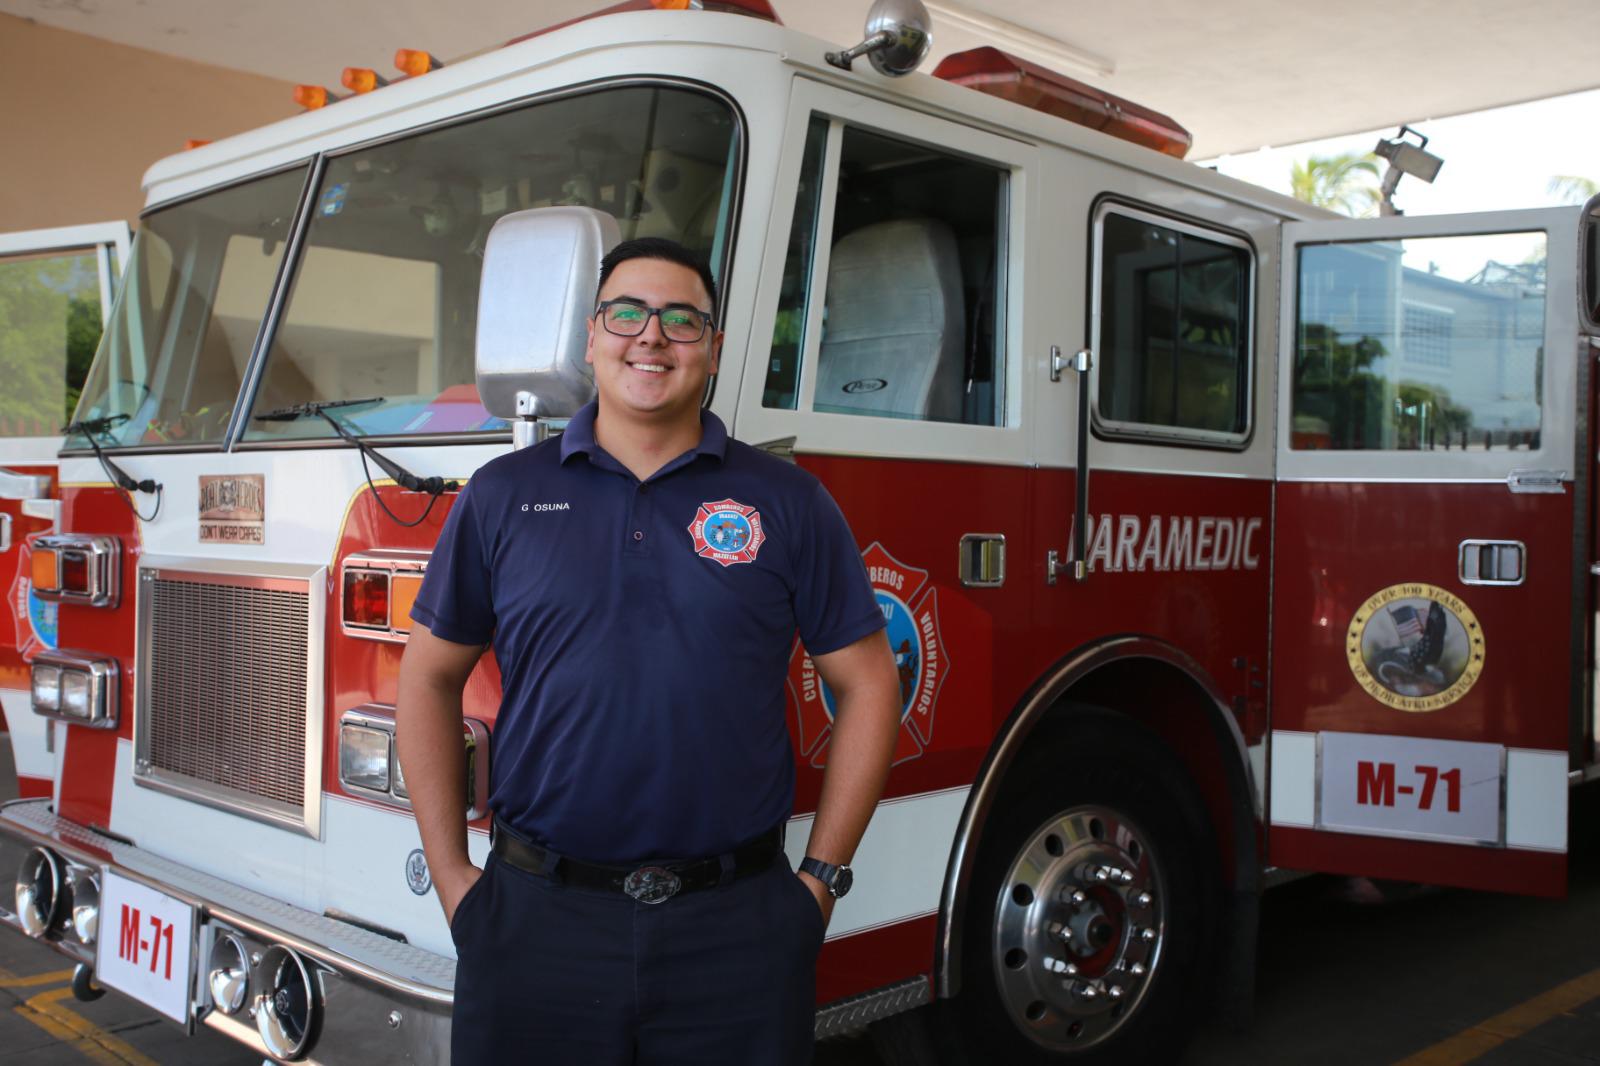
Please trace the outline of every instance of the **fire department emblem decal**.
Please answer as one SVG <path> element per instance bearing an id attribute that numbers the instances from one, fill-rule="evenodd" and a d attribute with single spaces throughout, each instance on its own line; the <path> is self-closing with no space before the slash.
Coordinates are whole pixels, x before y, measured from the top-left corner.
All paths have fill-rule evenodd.
<path id="1" fill-rule="evenodd" d="M 1478 680 L 1485 662 L 1486 643 L 1482 627 L 1466 603 L 1444 589 L 1421 583 L 1404 583 L 1385 588 L 1366 601 L 1353 616 L 1346 637 L 1347 662 L 1358 683 L 1371 697 L 1392 708 L 1411 713 L 1438 711 L 1462 699 Z"/>
<path id="2" fill-rule="evenodd" d="M 16 632 L 15 645 L 24 661 L 30 661 L 40 650 L 57 648 L 58 639 L 58 604 L 41 599 L 33 593 L 31 579 L 31 541 L 25 541 L 18 546 L 17 575 L 9 592 L 9 602 Z"/>
<path id="3" fill-rule="evenodd" d="M 725 567 L 754 561 L 765 539 L 759 512 L 754 508 L 729 499 L 700 504 L 694 519 L 688 528 L 695 553 Z"/>
<path id="4" fill-rule="evenodd" d="M 928 572 L 902 564 L 875 541 L 862 553 L 878 606 L 886 621 L 888 639 L 899 674 L 902 705 L 901 725 L 894 756 L 895 765 L 919 757 L 932 742 L 935 712 L 939 693 L 949 674 L 950 664 L 941 635 L 937 591 L 928 580 Z M 798 640 L 791 657 L 789 680 L 791 699 L 797 709 L 801 755 L 815 768 L 825 767 L 835 708 L 834 696 L 816 671 L 813 661 Z"/>

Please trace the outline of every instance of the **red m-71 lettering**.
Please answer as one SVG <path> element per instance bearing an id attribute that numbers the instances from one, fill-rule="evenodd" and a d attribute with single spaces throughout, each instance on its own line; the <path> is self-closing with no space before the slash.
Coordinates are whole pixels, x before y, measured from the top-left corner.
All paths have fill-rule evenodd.
<path id="1" fill-rule="evenodd" d="M 141 911 L 124 903 L 121 908 L 119 927 L 118 957 L 136 966 L 140 964 L 140 954 L 147 949 L 151 952 L 148 963 L 150 973 L 156 973 L 161 967 L 164 979 L 170 980 L 172 976 L 172 958 L 174 927 L 155 915 L 148 915 L 148 923 L 152 931 L 150 941 L 144 941 L 140 939 Z M 163 956 L 162 943 L 165 939 L 165 952 Z M 165 966 L 160 967 L 164 957 Z"/>
<path id="2" fill-rule="evenodd" d="M 1414 795 L 1417 790 L 1414 785 L 1396 785 L 1396 767 L 1393 762 L 1357 761 L 1357 791 L 1356 802 L 1362 805 L 1395 806 L 1397 795 Z M 1437 766 L 1417 765 L 1412 768 L 1414 773 L 1422 779 L 1418 804 L 1419 810 L 1432 810 L 1439 781 L 1444 781 L 1446 788 L 1446 809 L 1451 813 L 1458 813 L 1461 808 L 1461 770 L 1457 768 L 1441 772 Z"/>

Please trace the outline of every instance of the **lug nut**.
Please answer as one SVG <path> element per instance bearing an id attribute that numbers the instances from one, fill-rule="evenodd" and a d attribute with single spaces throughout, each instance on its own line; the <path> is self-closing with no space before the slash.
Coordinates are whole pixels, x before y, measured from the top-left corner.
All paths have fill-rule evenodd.
<path id="1" fill-rule="evenodd" d="M 1137 906 L 1144 907 L 1149 907 L 1153 902 L 1153 896 L 1148 892 L 1142 892 L 1134 899 Z"/>
<path id="2" fill-rule="evenodd" d="M 1107 993 L 1113 1000 L 1123 998 L 1124 992 L 1121 986 L 1113 985 L 1108 987 Z"/>
<path id="3" fill-rule="evenodd" d="M 1139 932 L 1140 938 L 1146 943 L 1150 943 L 1156 940 L 1157 935 L 1154 929 L 1146 928 Z"/>
<path id="4" fill-rule="evenodd" d="M 1069 897 L 1069 902 L 1074 906 L 1082 906 L 1087 900 L 1086 894 L 1081 890 L 1074 890 Z"/>
<path id="5" fill-rule="evenodd" d="M 1144 964 L 1137 962 L 1133 962 L 1128 968 L 1128 972 L 1135 977 L 1141 977 L 1147 972 Z"/>
<path id="6" fill-rule="evenodd" d="M 1056 958 L 1046 958 L 1044 964 L 1047 970 L 1054 973 L 1070 976 L 1077 974 L 1077 968 L 1075 964 Z"/>
<path id="7" fill-rule="evenodd" d="M 1082 997 L 1086 1000 L 1093 1000 L 1098 997 L 1099 991 L 1093 984 L 1085 983 L 1080 987 L 1079 991 Z"/>
<path id="8" fill-rule="evenodd" d="M 1128 870 L 1117 870 L 1117 876 L 1119 881 L 1124 884 L 1132 883 L 1134 877 L 1133 871 Z"/>

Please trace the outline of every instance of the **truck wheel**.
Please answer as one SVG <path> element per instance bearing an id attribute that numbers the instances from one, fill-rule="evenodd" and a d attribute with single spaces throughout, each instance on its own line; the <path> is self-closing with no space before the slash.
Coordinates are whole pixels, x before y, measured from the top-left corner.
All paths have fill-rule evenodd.
<path id="1" fill-rule="evenodd" d="M 955 1002 L 970 1054 L 985 1050 L 974 1060 L 1014 1063 L 1157 1063 L 1175 1060 L 1188 1038 L 1194 1013 L 1209 993 L 1199 966 L 1208 926 L 1218 911 L 1211 839 L 1200 799 L 1184 767 L 1163 742 L 1127 718 L 1087 707 L 1075 713 L 1072 727 L 1023 765 L 982 847 L 967 916 L 963 992 Z"/>

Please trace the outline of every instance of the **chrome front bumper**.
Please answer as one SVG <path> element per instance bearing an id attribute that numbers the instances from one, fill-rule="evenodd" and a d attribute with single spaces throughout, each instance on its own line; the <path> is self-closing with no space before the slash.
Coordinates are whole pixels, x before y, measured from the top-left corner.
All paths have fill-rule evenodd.
<path id="1" fill-rule="evenodd" d="M 23 933 L 19 917 L 11 911 L 11 879 L 32 847 L 44 847 L 69 864 L 99 872 L 109 869 L 195 907 L 198 930 L 189 1025 L 206 1024 L 271 1058 L 247 1009 L 229 1017 L 211 1007 L 205 971 L 213 937 L 220 932 L 239 936 L 255 965 L 270 946 L 283 945 L 299 953 L 316 975 L 319 1018 L 318 1035 L 302 1059 L 322 1063 L 447 1063 L 455 961 L 328 916 L 307 911 L 156 856 L 131 844 L 55 816 L 46 799 L 13 800 L 0 809 L 0 924 Z M 94 950 L 80 943 L 69 927 L 58 922 L 41 939 L 74 961 L 94 966 Z M 265 975 L 252 971 L 250 998 Z"/>

